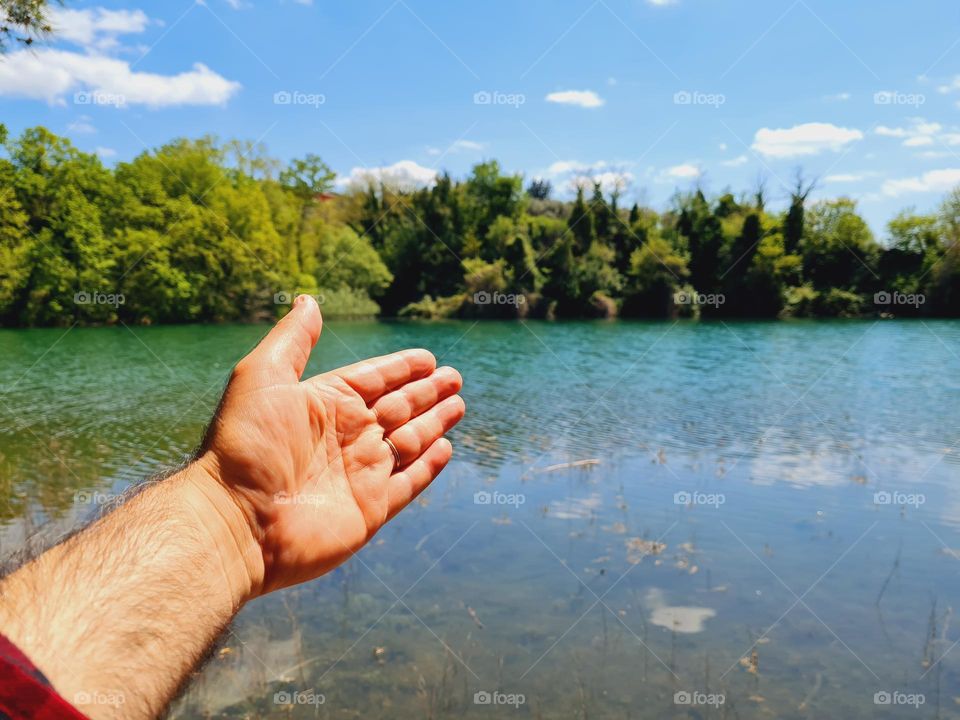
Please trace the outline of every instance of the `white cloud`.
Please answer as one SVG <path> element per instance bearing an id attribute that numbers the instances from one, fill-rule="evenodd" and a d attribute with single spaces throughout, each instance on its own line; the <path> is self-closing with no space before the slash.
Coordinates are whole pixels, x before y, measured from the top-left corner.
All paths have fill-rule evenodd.
<path id="1" fill-rule="evenodd" d="M 788 158 L 818 154 L 826 150 L 839 151 L 849 144 L 862 139 L 864 134 L 859 130 L 835 126 L 834 124 L 814 122 L 797 125 L 791 128 L 782 128 L 778 129 L 762 128 L 756 132 L 752 148 L 767 157 L 780 158 Z"/>
<path id="2" fill-rule="evenodd" d="M 96 128 L 93 125 L 89 116 L 85 115 L 81 115 L 67 126 L 68 131 L 79 134 L 91 134 L 96 132 Z"/>
<path id="3" fill-rule="evenodd" d="M 749 159 L 747 155 L 744 154 L 730 160 L 724 161 L 721 164 L 728 167 L 736 167 L 741 166 L 747 163 Z"/>
<path id="4" fill-rule="evenodd" d="M 629 163 L 622 163 L 616 164 L 606 161 L 601 160 L 593 163 L 585 163 L 574 160 L 562 160 L 555 162 L 548 167 L 546 175 L 555 178 L 556 177 L 572 173 L 579 175 L 594 175 L 609 171 L 619 172 L 619 166 L 631 164 Z"/>
<path id="5" fill-rule="evenodd" d="M 542 175 L 552 181 L 554 185 L 567 191 L 574 192 L 581 186 L 591 190 L 595 182 L 600 182 L 603 193 L 621 192 L 631 186 L 635 180 L 635 176 L 624 168 L 632 163 L 613 163 L 606 161 L 598 161 L 591 164 L 573 160 L 561 160 L 550 165 Z"/>
<path id="6" fill-rule="evenodd" d="M 591 166 L 575 161 L 557 161 L 550 165 L 548 169 L 548 174 L 552 176 L 561 175 L 573 171 L 589 169 Z"/>
<path id="7" fill-rule="evenodd" d="M 678 180 L 691 180 L 699 178 L 702 172 L 698 166 L 689 163 L 685 163 L 668 168 L 663 171 L 662 175 L 665 179 Z"/>
<path id="8" fill-rule="evenodd" d="M 847 101 L 851 99 L 851 94 L 848 92 L 842 92 L 824 96 L 824 101 L 831 102 L 843 102 Z"/>
<path id="9" fill-rule="evenodd" d="M 700 177 L 700 168 L 689 163 L 685 163 L 682 165 L 674 165 L 673 167 L 665 169 L 664 174 L 668 177 L 676 178 L 680 180 L 688 180 L 694 178 Z"/>
<path id="10" fill-rule="evenodd" d="M 98 146 L 94 152 L 102 158 L 108 158 L 116 156 L 116 150 L 108 147 Z"/>
<path id="11" fill-rule="evenodd" d="M 569 180 L 568 187 L 575 192 L 580 186 L 590 190 L 598 182 L 603 193 L 621 192 L 628 188 L 633 182 L 634 174 L 624 171 L 605 171 L 607 172 L 577 174 Z"/>
<path id="12" fill-rule="evenodd" d="M 726 151 L 728 149 L 728 145 L 725 143 L 721 142 L 719 145 L 719 149 L 722 151 Z"/>
<path id="13" fill-rule="evenodd" d="M 55 41 L 81 46 L 82 52 L 47 47 L 34 50 L 20 50 L 6 56 L 0 64 L 0 95 L 44 100 L 52 104 L 64 105 L 71 99 L 78 104 L 145 105 L 152 108 L 182 105 L 223 105 L 242 86 L 227 79 L 200 63 L 194 64 L 191 70 L 172 75 L 134 71 L 129 62 L 115 57 L 120 36 L 143 33 L 151 22 L 142 10 L 109 10 L 101 7 L 74 9 L 51 7 L 49 13 Z"/>
<path id="14" fill-rule="evenodd" d="M 434 157 L 449 154 L 461 152 L 478 152 L 486 149 L 486 144 L 464 139 L 459 139 L 443 149 L 433 146 L 428 147 L 426 150 L 427 154 Z"/>
<path id="15" fill-rule="evenodd" d="M 677 4 L 678 0 L 647 0 L 648 4 L 659 7 Z"/>
<path id="16" fill-rule="evenodd" d="M 337 180 L 337 185 L 363 189 L 372 183 L 376 185 L 383 184 L 391 188 L 399 190 L 409 190 L 432 185 L 435 181 L 438 174 L 436 170 L 422 166 L 411 160 L 403 160 L 389 166 L 370 168 L 356 167 L 351 170 L 349 176 Z"/>
<path id="17" fill-rule="evenodd" d="M 589 90 L 568 90 L 564 91 L 552 92 L 545 97 L 548 102 L 574 105 L 585 108 L 594 108 L 602 106 L 606 102 L 593 91 Z"/>
<path id="18" fill-rule="evenodd" d="M 865 176 L 861 174 L 855 174 L 850 173 L 846 174 L 839 174 L 829 175 L 824 178 L 826 183 L 852 183 L 862 181 Z"/>
<path id="19" fill-rule="evenodd" d="M 902 138 L 907 136 L 908 132 L 905 128 L 897 127 L 890 127 L 881 125 L 874 130 L 877 135 L 888 137 L 897 137 Z"/>
<path id="20" fill-rule="evenodd" d="M 960 75 L 957 75 L 951 80 L 946 84 L 941 85 L 937 88 L 940 93 L 945 94 L 954 91 L 960 90 Z"/>
<path id="21" fill-rule="evenodd" d="M 946 192 L 960 184 L 960 168 L 946 168 L 927 172 L 920 176 L 889 180 L 882 185 L 882 193 L 887 196 L 897 196 L 910 193 Z"/>
<path id="22" fill-rule="evenodd" d="M 130 105 L 145 105 L 152 108 L 181 105 L 224 105 L 241 85 L 227 79 L 200 63 L 196 63 L 191 70 L 174 75 L 165 75 L 134 71 L 126 61 L 97 54 L 85 54 L 53 49 L 42 49 L 37 51 L 21 50 L 7 56 L 0 64 L 0 95 L 41 99 L 53 104 L 64 104 L 68 93 L 84 92 L 87 102 L 99 102 L 95 96 L 108 97 L 107 104 Z"/>
<path id="23" fill-rule="evenodd" d="M 95 47 L 102 50 L 114 47 L 117 43 L 117 35 L 143 33 L 149 22 L 147 15 L 141 10 L 109 10 L 101 7 L 82 9 L 70 9 L 50 6 L 48 14 L 55 38 L 87 47 Z"/>
<path id="24" fill-rule="evenodd" d="M 943 126 L 935 122 L 929 122 L 921 118 L 910 118 L 910 126 L 900 127 L 877 126 L 875 133 L 880 136 L 903 139 L 902 145 L 906 147 L 920 147 L 932 145 L 937 135 L 943 130 Z"/>

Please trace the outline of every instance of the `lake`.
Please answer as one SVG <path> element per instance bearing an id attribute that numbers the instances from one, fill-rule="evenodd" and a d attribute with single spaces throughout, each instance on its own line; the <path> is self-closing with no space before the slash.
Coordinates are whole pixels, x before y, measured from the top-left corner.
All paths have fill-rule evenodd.
<path id="1" fill-rule="evenodd" d="M 433 486 L 353 560 L 322 579 L 254 602 L 243 611 L 216 654 L 174 709 L 174 717 L 469 718 L 785 718 L 960 717 L 960 619 L 953 616 L 960 592 L 960 323 L 947 321 L 470 323 L 330 322 L 307 371 L 314 372 L 410 346 L 425 346 L 464 374 L 468 415 L 452 435 L 456 458 Z M 2 549 L 8 555 L 41 527 L 53 531 L 78 523 L 131 483 L 181 461 L 197 444 L 230 368 L 265 330 L 259 326 L 0 330 Z"/>

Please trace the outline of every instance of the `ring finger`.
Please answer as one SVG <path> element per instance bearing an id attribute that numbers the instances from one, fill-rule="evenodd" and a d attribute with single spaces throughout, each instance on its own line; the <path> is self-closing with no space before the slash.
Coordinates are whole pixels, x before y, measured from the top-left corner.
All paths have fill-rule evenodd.
<path id="1" fill-rule="evenodd" d="M 438 439 L 451 429 L 462 418 L 465 411 L 465 404 L 460 396 L 455 395 L 437 403 L 434 407 L 386 435 L 396 448 L 400 457 L 399 467 L 405 467 L 414 461 Z"/>

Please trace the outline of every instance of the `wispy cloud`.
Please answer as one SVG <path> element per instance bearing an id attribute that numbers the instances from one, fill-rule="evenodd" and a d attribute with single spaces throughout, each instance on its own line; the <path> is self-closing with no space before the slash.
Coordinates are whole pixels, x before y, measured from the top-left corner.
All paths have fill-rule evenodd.
<path id="1" fill-rule="evenodd" d="M 79 134 L 91 134 L 96 133 L 96 127 L 93 125 L 90 117 L 86 115 L 81 115 L 67 126 L 68 131 Z"/>
<path id="2" fill-rule="evenodd" d="M 859 182 L 865 179 L 866 175 L 864 174 L 850 173 L 841 173 L 837 174 L 828 175 L 824 178 L 824 182 L 832 184 L 847 183 L 852 183 Z"/>
<path id="3" fill-rule="evenodd" d="M 905 126 L 879 126 L 874 130 L 878 136 L 902 139 L 902 145 L 906 147 L 925 147 L 933 145 L 937 139 L 947 144 L 957 144 L 950 139 L 955 138 L 960 139 L 960 135 L 953 133 L 941 134 L 944 128 L 940 123 L 928 121 L 922 118 L 911 118 L 909 124 Z"/>
<path id="4" fill-rule="evenodd" d="M 573 105 L 585 108 L 596 108 L 602 106 L 605 102 L 596 92 L 589 90 L 567 90 L 549 93 L 546 97 L 546 101 L 554 103 Z"/>
<path id="5" fill-rule="evenodd" d="M 914 193 L 945 192 L 960 184 L 960 168 L 945 168 L 926 172 L 919 176 L 908 177 L 897 179 L 892 179 L 884 182 L 881 190 L 884 195 L 896 197 L 900 195 Z"/>
<path id="6" fill-rule="evenodd" d="M 747 163 L 749 158 L 745 155 L 740 155 L 730 160 L 724 161 L 720 164 L 727 167 L 736 167 L 741 166 Z"/>
<path id="7" fill-rule="evenodd" d="M 695 180 L 702 176 L 702 170 L 698 166 L 691 163 L 684 163 L 664 169 L 661 174 L 661 182 L 668 182 L 690 180 Z"/>
<path id="8" fill-rule="evenodd" d="M 825 151 L 840 151 L 853 142 L 863 139 L 864 135 L 860 130 L 836 126 L 830 123 L 813 122 L 780 129 L 762 128 L 756 132 L 752 148 L 766 157 L 779 158 L 789 158 L 819 154 Z"/>

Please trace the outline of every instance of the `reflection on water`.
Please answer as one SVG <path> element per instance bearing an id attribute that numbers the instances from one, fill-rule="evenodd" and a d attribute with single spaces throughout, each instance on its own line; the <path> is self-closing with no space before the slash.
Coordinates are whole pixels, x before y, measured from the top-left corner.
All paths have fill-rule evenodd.
<path id="1" fill-rule="evenodd" d="M 677 633 L 698 633 L 703 631 L 705 621 L 715 616 L 716 612 L 709 608 L 701 607 L 671 606 L 666 604 L 663 591 L 657 588 L 652 588 L 647 592 L 645 605 L 650 614 L 649 620 L 651 624 Z"/>
<path id="2" fill-rule="evenodd" d="M 960 436 L 960 325 L 951 322 L 693 323 L 328 323 L 312 372 L 407 346 L 425 346 L 464 373 L 468 416 L 453 435 L 458 457 L 433 488 L 348 564 L 319 580 L 261 600 L 244 610 L 222 647 L 175 710 L 176 717 L 284 717 L 785 718 L 960 717 L 960 625 L 953 616 L 960 596 L 960 500 L 957 447 Z M 198 440 L 232 363 L 258 338 L 263 328 L 241 326 L 1 331 L 0 480 L 3 550 L 10 553 L 36 528 L 76 523 L 131 482 L 182 460 Z"/>

